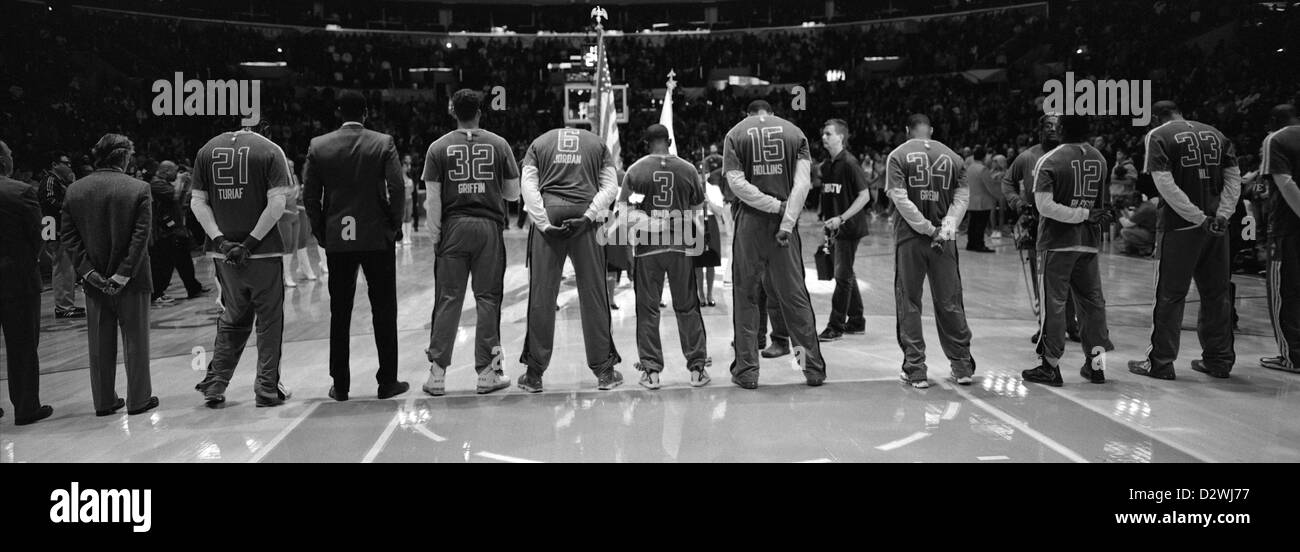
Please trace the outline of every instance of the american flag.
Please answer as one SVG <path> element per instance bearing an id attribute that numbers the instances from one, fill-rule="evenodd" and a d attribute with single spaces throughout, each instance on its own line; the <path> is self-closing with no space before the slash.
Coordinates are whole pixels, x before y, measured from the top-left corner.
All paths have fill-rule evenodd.
<path id="1" fill-rule="evenodd" d="M 595 95 L 598 103 L 597 134 L 603 138 L 617 164 L 621 169 L 621 152 L 614 92 L 602 31 L 598 36 L 596 84 L 597 90 Z"/>

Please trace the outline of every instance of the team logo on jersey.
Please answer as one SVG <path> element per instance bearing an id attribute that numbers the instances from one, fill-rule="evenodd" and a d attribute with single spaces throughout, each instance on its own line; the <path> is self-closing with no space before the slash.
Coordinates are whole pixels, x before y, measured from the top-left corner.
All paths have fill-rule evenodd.
<path id="1" fill-rule="evenodd" d="M 153 82 L 151 89 L 156 95 L 152 103 L 152 111 L 155 116 L 211 116 L 238 115 L 242 117 L 241 125 L 247 127 L 256 126 L 260 121 L 260 80 L 211 80 L 201 81 L 196 79 L 184 80 L 183 73 L 175 72 L 173 81 L 160 79 Z"/>
<path id="2" fill-rule="evenodd" d="M 1064 83 L 1057 79 L 1046 80 L 1041 91 L 1047 95 L 1043 105 L 1043 112 L 1055 112 L 1070 115 L 1101 116 L 1132 116 L 1132 126 L 1147 126 L 1151 119 L 1151 99 L 1152 87 L 1151 80 L 1108 80 L 1075 79 L 1074 72 L 1066 72 Z"/>

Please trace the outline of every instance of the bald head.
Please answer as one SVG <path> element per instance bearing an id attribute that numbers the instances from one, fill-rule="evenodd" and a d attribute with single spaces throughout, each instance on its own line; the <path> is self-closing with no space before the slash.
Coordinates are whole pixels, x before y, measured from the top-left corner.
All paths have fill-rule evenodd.
<path id="1" fill-rule="evenodd" d="M 170 181 L 174 180 L 178 173 L 179 169 L 175 163 L 169 160 L 165 160 L 160 162 L 155 172 L 156 176 L 166 181 Z"/>

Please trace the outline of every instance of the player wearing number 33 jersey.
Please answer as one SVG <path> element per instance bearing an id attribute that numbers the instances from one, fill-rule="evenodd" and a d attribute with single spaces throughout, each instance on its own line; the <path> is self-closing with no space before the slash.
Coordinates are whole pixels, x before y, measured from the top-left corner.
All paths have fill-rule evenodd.
<path id="1" fill-rule="evenodd" d="M 428 190 L 427 209 L 436 255 L 435 305 L 432 313 L 430 340 L 426 353 L 430 365 L 430 375 L 422 390 L 436 396 L 444 394 L 446 369 L 451 361 L 468 279 L 472 278 L 474 296 L 476 303 L 475 368 L 478 374 L 477 393 L 489 393 L 509 386 L 501 365 L 500 317 L 506 257 L 502 233 L 506 222 L 505 202 L 519 199 L 519 172 L 510 146 L 502 137 L 478 127 L 481 101 L 479 94 L 465 88 L 452 96 L 452 110 L 459 127 L 432 143 L 427 150 L 423 179 Z"/>
<path id="2" fill-rule="evenodd" d="M 917 113 L 908 118 L 909 139 L 890 153 L 887 159 L 887 193 L 897 208 L 899 216 L 895 225 L 896 255 L 895 291 L 898 341 L 904 355 L 901 378 L 915 388 L 929 387 L 921 314 L 924 281 L 929 277 L 941 345 L 950 362 L 953 378 L 960 384 L 971 384 L 975 366 L 970 351 L 971 334 L 966 320 L 955 240 L 956 230 L 965 213 L 969 198 L 969 188 L 964 179 L 962 158 L 943 144 L 930 138 L 932 131 L 928 117 Z"/>
<path id="3" fill-rule="evenodd" d="M 1174 363 L 1178 355 L 1185 302 L 1191 281 L 1195 279 L 1201 302 L 1197 333 L 1203 350 L 1202 359 L 1193 361 L 1192 368 L 1215 377 L 1227 378 L 1235 362 L 1230 285 L 1230 252 L 1226 229 L 1239 199 L 1241 178 L 1233 144 L 1213 126 L 1184 119 L 1174 102 L 1162 101 L 1153 105 L 1153 115 L 1158 126 L 1147 134 L 1144 172 L 1150 174 L 1163 201 L 1157 241 L 1157 280 L 1151 344 L 1146 359 L 1129 362 L 1129 371 L 1159 379 L 1175 379 Z"/>
<path id="4" fill-rule="evenodd" d="M 1058 365 L 1063 353 L 1067 324 L 1067 301 L 1074 301 L 1078 310 L 1079 326 L 1086 360 L 1080 374 L 1090 383 L 1104 383 L 1104 363 L 1094 359 L 1104 351 L 1112 350 L 1105 317 L 1105 304 L 1099 273 L 1098 252 L 1102 242 L 1102 232 L 1114 219 L 1109 208 L 1106 177 L 1109 173 L 1106 161 L 1098 150 L 1087 143 L 1088 121 L 1085 116 L 1061 116 L 1064 143 L 1038 159 L 1033 171 L 1034 202 L 1040 214 L 1037 250 L 1040 255 L 1042 302 L 1040 325 L 1041 366 L 1022 372 L 1024 380 L 1059 387 L 1063 383 Z"/>

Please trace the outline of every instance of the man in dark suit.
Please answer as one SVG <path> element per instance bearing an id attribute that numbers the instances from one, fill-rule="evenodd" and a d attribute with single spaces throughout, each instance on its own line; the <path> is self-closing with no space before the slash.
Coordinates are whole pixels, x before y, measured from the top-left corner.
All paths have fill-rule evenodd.
<path id="1" fill-rule="evenodd" d="M 4 335 L 8 360 L 9 394 L 15 410 L 15 424 L 26 425 L 48 417 L 53 413 L 52 407 L 41 405 L 39 398 L 39 359 L 38 354 L 40 294 L 42 284 L 37 262 L 42 247 L 41 228 L 42 214 L 35 187 L 9 178 L 13 166 L 11 150 L 0 140 L 0 282 L 5 282 L 0 288 L 0 330 Z"/>
<path id="2" fill-rule="evenodd" d="M 400 240 L 405 190 L 399 154 L 392 137 L 363 127 L 367 109 L 365 97 L 358 92 L 344 92 L 338 100 L 338 114 L 345 122 L 339 130 L 312 139 L 304 166 L 305 200 L 313 233 L 327 252 L 331 318 L 330 341 L 330 373 L 334 383 L 328 395 L 338 401 L 347 401 L 350 388 L 349 346 L 350 328 L 358 268 L 364 271 L 371 306 L 379 368 L 376 375 L 379 399 L 389 398 L 407 392 L 409 384 L 397 381 L 397 315 L 394 242 Z"/>
<path id="3" fill-rule="evenodd" d="M 61 238 L 77 273 L 85 282 L 92 394 L 97 416 L 109 416 L 125 406 L 132 415 L 146 412 L 158 406 L 158 398 L 153 396 L 149 368 L 149 313 L 152 282 L 148 248 L 152 227 L 152 203 L 148 184 L 127 174 L 134 152 L 133 143 L 125 135 L 105 134 L 93 148 L 95 172 L 73 183 L 68 189 L 62 214 Z M 117 354 L 117 328 L 121 326 L 128 386 L 126 401 L 117 396 L 115 385 Z"/>

